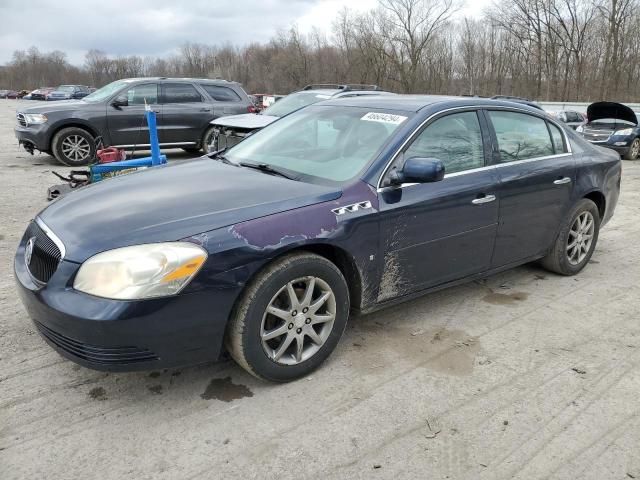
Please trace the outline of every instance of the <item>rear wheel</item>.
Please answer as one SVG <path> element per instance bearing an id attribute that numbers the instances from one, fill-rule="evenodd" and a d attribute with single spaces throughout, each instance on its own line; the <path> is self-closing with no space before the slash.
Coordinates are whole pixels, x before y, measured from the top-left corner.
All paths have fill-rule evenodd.
<path id="1" fill-rule="evenodd" d="M 628 151 L 623 157 L 626 160 L 636 160 L 640 155 L 640 138 L 636 138 L 632 143 Z"/>
<path id="2" fill-rule="evenodd" d="M 308 253 L 296 253 L 284 257 L 261 272 L 248 288 L 234 313 L 227 330 L 226 345 L 232 357 L 248 372 L 262 379 L 279 382 L 289 381 L 308 374 L 320 365 L 333 351 L 345 328 L 349 312 L 349 295 L 346 282 L 338 267 L 323 257 Z"/>
<path id="3" fill-rule="evenodd" d="M 93 136 L 84 129 L 76 127 L 68 127 L 61 130 L 54 135 L 51 146 L 54 155 L 57 160 L 65 165 L 75 167 L 89 164 L 95 158 L 95 142 Z"/>
<path id="4" fill-rule="evenodd" d="M 599 233 L 600 219 L 599 211 L 595 203 L 588 199 L 582 199 L 570 212 L 550 252 L 541 262 L 544 268 L 559 274 L 568 276 L 577 274 L 586 266 L 592 255 L 596 245 Z"/>

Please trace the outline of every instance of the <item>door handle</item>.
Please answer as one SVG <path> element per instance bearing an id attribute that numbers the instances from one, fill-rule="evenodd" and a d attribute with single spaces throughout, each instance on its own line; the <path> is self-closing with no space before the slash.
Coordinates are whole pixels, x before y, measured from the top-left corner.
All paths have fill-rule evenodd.
<path id="1" fill-rule="evenodd" d="M 200 112 L 211 112 L 211 109 L 209 108 L 200 108 Z"/>
<path id="2" fill-rule="evenodd" d="M 561 185 L 566 184 L 571 182 L 571 178 L 569 177 L 564 177 L 559 179 L 558 179 L 553 182 L 556 185 Z"/>
<path id="3" fill-rule="evenodd" d="M 471 203 L 475 205 L 479 205 L 495 201 L 497 196 L 493 195 L 484 195 L 484 196 L 474 199 Z"/>

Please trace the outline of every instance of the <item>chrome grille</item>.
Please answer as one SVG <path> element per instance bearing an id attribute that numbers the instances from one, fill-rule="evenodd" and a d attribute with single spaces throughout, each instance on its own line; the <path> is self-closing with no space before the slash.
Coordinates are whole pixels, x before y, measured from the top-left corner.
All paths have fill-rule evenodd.
<path id="1" fill-rule="evenodd" d="M 18 123 L 22 126 L 27 126 L 27 124 L 24 116 L 21 112 L 16 115 Z"/>
<path id="2" fill-rule="evenodd" d="M 56 244 L 44 231 L 36 222 L 32 222 L 28 235 L 29 237 L 28 246 L 31 242 L 30 255 L 25 252 L 25 260 L 30 273 L 36 280 L 42 283 L 47 283 L 56 271 L 62 258 L 62 253 Z"/>
<path id="3" fill-rule="evenodd" d="M 613 133 L 613 130 L 592 129 L 588 128 L 584 128 L 582 134 L 585 139 L 591 142 L 606 142 Z"/>

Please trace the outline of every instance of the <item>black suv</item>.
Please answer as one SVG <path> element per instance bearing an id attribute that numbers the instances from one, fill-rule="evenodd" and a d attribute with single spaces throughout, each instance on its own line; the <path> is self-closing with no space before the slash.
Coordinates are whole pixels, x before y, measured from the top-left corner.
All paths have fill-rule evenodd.
<path id="1" fill-rule="evenodd" d="M 18 125 L 14 129 L 20 144 L 30 151 L 34 149 L 54 155 L 61 163 L 71 166 L 85 165 L 94 159 L 96 147 L 96 138 L 101 137 L 104 145 L 133 149 L 144 149 L 149 147 L 149 137 L 144 114 L 146 102 L 156 112 L 160 144 L 164 147 L 178 147 L 191 152 L 197 152 L 209 143 L 214 128 L 209 122 L 218 117 L 254 111 L 254 106 L 240 84 L 223 80 L 159 78 L 124 79 L 113 82 L 78 101 L 57 102 L 22 109 L 17 112 Z"/>

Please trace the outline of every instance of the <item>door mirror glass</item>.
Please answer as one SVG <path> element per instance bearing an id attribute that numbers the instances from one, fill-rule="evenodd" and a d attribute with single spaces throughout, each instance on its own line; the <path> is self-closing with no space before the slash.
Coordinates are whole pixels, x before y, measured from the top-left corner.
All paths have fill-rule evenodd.
<path id="1" fill-rule="evenodd" d="M 401 170 L 392 172 L 389 178 L 391 185 L 400 185 L 404 183 L 430 183 L 440 181 L 444 178 L 445 170 L 444 164 L 440 160 L 433 158 L 411 157 L 404 164 Z"/>
<path id="2" fill-rule="evenodd" d="M 117 108 L 128 106 L 128 99 L 126 95 L 119 95 L 112 101 L 111 105 Z"/>

